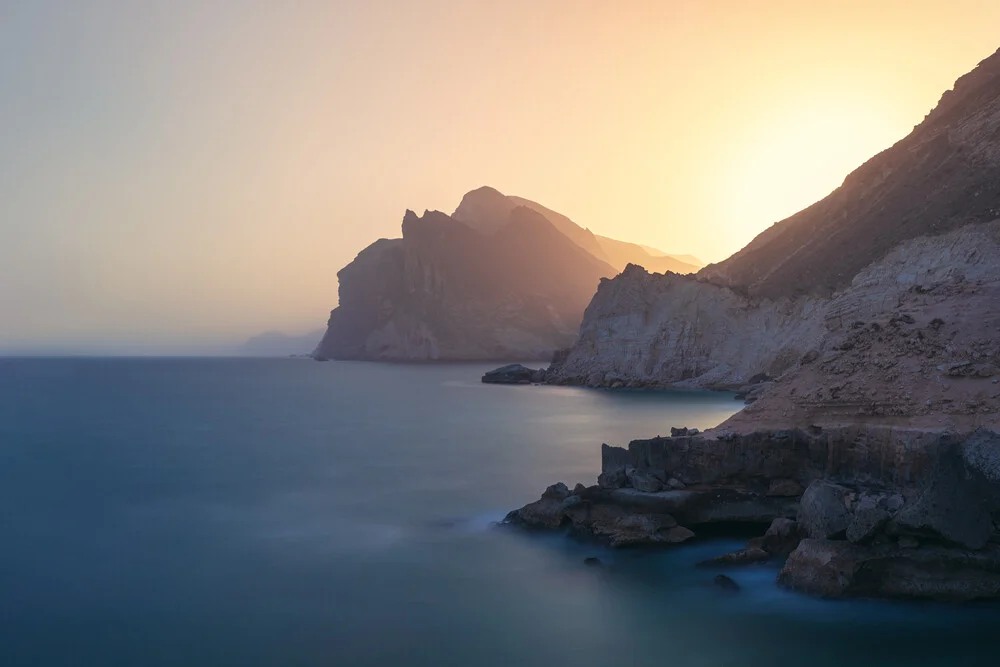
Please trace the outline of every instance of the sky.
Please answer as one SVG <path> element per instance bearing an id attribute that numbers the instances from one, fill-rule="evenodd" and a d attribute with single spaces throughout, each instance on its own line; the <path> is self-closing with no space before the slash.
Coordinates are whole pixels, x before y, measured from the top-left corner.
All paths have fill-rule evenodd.
<path id="1" fill-rule="evenodd" d="M 719 262 L 773 223 L 825 196 L 855 167 L 909 133 L 957 78 L 1000 47 L 1000 4 L 994 0 L 736 1 L 592 2 L 588 0 L 418 1 L 128 0 L 0 0 L 0 352 L 162 353 L 221 350 L 262 331 L 303 332 L 321 328 L 337 299 L 336 272 L 376 238 L 397 236 L 405 209 L 453 211 L 465 192 L 483 185 L 538 201 L 598 233 Z"/>

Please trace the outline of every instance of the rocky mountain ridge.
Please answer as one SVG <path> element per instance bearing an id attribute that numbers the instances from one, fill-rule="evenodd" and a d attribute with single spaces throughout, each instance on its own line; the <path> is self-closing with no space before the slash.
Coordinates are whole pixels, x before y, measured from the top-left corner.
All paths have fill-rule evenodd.
<path id="1" fill-rule="evenodd" d="M 489 187 L 467 193 L 453 216 L 427 210 L 421 217 L 408 210 L 402 222 L 402 238 L 377 240 L 339 273 L 340 305 L 331 313 L 326 332 L 314 353 L 317 358 L 407 361 L 470 360 L 550 360 L 554 351 L 573 344 L 586 307 L 601 279 L 616 275 L 617 269 L 607 261 L 606 246 L 616 258 L 630 257 L 692 271 L 698 267 L 663 256 L 655 256 L 639 246 L 598 237 L 559 214 L 530 201 L 504 195 Z"/>

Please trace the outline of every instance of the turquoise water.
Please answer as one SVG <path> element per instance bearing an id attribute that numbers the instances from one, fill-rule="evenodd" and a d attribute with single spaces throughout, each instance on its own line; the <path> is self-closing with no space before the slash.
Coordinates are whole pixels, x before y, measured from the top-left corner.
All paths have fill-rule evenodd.
<path id="1" fill-rule="evenodd" d="M 600 465 L 599 445 L 669 432 L 670 426 L 711 427 L 740 407 L 728 394 L 617 393 L 569 388 L 485 386 L 477 381 L 487 365 L 408 366 L 281 360 L 62 360 L 0 360 L 0 663 L 3 667 L 82 665 L 274 666 L 653 665 L 724 667 L 803 663 L 811 665 L 996 665 L 1000 653 L 1000 612 L 993 606 L 896 605 L 873 602 L 830 603 L 808 599 L 775 588 L 773 567 L 728 571 L 744 588 L 731 596 L 709 584 L 718 570 L 697 568 L 694 563 L 740 544 L 734 540 L 708 540 L 668 551 L 608 551 L 558 535 L 528 535 L 489 527 L 508 510 L 536 498 L 551 481 L 592 483 Z M 605 567 L 584 566 L 586 556 L 599 556 Z"/>

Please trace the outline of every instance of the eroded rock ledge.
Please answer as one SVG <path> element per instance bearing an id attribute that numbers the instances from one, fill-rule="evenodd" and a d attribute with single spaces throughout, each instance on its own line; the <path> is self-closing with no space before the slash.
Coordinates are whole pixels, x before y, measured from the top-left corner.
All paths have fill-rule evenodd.
<path id="1" fill-rule="evenodd" d="M 867 596 L 960 601 L 1000 597 L 1000 434 L 986 429 L 963 434 L 871 427 L 815 428 L 803 430 L 764 431 L 746 434 L 709 433 L 632 441 L 627 449 L 602 445 L 602 471 L 595 486 L 577 485 L 572 491 L 562 482 L 549 487 L 540 499 L 508 514 L 504 524 L 551 530 L 566 530 L 617 547 L 674 545 L 693 539 L 708 525 L 757 525 L 761 533 L 743 549 L 714 560 L 709 564 L 730 566 L 788 557 L 776 581 L 783 586 L 822 597 Z"/>

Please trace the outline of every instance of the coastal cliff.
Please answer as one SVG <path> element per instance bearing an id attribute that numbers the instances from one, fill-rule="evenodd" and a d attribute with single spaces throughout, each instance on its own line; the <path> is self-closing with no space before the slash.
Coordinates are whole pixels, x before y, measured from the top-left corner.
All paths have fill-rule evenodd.
<path id="1" fill-rule="evenodd" d="M 757 526 L 759 533 L 742 549 L 704 563 L 717 568 L 784 559 L 777 584 L 822 597 L 868 596 L 959 601 L 1000 597 L 1000 50 L 960 80 L 913 133 L 857 170 L 829 197 L 761 234 L 732 258 L 690 276 L 653 275 L 636 266 L 601 284 L 586 312 L 577 342 L 548 368 L 545 381 L 604 387 L 668 387 L 742 388 L 751 404 L 722 424 L 703 433 L 673 428 L 671 437 L 632 441 L 627 448 L 602 446 L 602 469 L 595 486 L 552 485 L 538 500 L 508 514 L 506 524 L 565 530 L 618 547 L 675 544 L 694 539 L 710 524 Z"/>
<path id="2" fill-rule="evenodd" d="M 489 187 L 468 192 L 453 215 L 431 210 L 420 216 L 408 210 L 402 222 L 402 238 L 377 240 L 339 272 L 339 305 L 330 315 L 328 327 L 313 356 L 320 358 L 401 361 L 483 360 L 551 360 L 554 351 L 570 346 L 576 337 L 583 314 L 600 280 L 616 275 L 620 267 L 610 261 L 642 261 L 652 266 L 667 264 L 678 270 L 695 271 L 699 267 L 665 255 L 657 256 L 640 246 L 598 237 L 561 215 L 529 200 L 504 195 Z"/>
<path id="3" fill-rule="evenodd" d="M 402 360 L 546 359 L 559 347 L 572 342 L 577 325 L 599 279 L 615 274 L 614 268 L 594 258 L 555 229 L 543 216 L 523 206 L 511 210 L 509 222 L 488 236 L 440 212 L 427 212 L 421 217 L 408 210 L 402 224 L 403 239 L 377 241 L 340 272 L 340 305 L 331 314 L 327 331 L 315 354 L 326 358 Z"/>
<path id="4" fill-rule="evenodd" d="M 690 276 L 650 275 L 635 266 L 602 283 L 581 324 L 579 339 L 549 372 L 552 382 L 596 386 L 682 386 L 739 388 L 755 376 L 776 377 L 795 367 L 804 355 L 823 348 L 824 341 L 855 321 L 890 315 L 905 292 L 950 282 L 968 269 L 987 280 L 1000 271 L 1000 260 L 984 251 L 977 257 L 969 254 L 982 233 L 992 245 L 990 233 L 975 230 L 1000 218 L 1000 51 L 961 79 L 911 134 L 849 175 L 840 188 L 818 203 L 768 229 L 732 257 Z M 947 300 L 954 305 L 973 294 L 972 287 L 948 294 Z M 935 301 L 933 293 L 921 301 Z"/>

